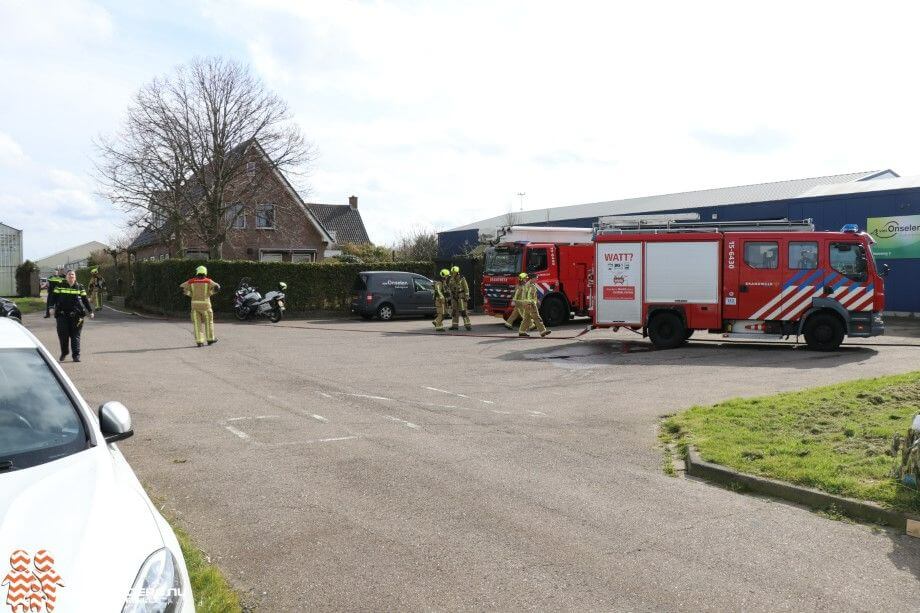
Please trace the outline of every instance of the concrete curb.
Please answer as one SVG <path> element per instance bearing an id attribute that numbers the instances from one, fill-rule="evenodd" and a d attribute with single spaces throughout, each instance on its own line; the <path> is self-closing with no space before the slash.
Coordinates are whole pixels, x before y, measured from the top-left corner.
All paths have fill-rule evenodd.
<path id="1" fill-rule="evenodd" d="M 686 474 L 712 482 L 727 486 L 740 486 L 749 491 L 767 495 L 807 506 L 817 510 L 827 510 L 832 508 L 843 515 L 864 521 L 893 527 L 901 531 L 914 532 L 908 527 L 913 528 L 920 519 L 905 513 L 886 509 L 877 504 L 830 494 L 819 490 L 762 477 L 742 473 L 730 468 L 703 460 L 694 448 L 688 447 L 686 459 Z"/>

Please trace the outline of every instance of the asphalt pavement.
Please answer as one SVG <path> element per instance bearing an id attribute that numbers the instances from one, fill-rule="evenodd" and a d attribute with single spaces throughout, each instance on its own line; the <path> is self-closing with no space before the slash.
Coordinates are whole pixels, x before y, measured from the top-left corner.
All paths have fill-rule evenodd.
<path id="1" fill-rule="evenodd" d="M 119 445 L 146 486 L 228 576 L 249 606 L 261 610 L 917 610 L 920 599 L 920 541 L 889 530 L 832 520 L 803 508 L 665 475 L 656 436 L 659 417 L 690 406 L 918 369 L 919 340 L 903 335 L 860 341 L 835 353 L 815 353 L 785 345 L 727 344 L 709 335 L 673 351 L 651 351 L 647 342 L 628 332 L 593 331 L 580 336 L 578 323 L 557 329 L 548 339 L 519 339 L 486 317 L 474 317 L 474 332 L 436 336 L 430 321 L 414 319 L 383 323 L 349 319 L 217 324 L 218 344 L 195 348 L 189 321 L 143 319 L 106 310 L 84 330 L 83 362 L 64 366 L 91 405 L 118 399 L 131 409 L 137 435 Z M 26 324 L 54 351 L 56 340 L 50 321 L 27 315 Z"/>

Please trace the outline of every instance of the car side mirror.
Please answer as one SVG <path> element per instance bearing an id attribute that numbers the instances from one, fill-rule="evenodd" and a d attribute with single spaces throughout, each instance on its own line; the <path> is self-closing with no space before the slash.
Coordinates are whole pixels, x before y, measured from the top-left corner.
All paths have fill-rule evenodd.
<path id="1" fill-rule="evenodd" d="M 110 401 L 103 404 L 99 407 L 99 413 L 100 427 L 106 443 L 110 443 L 129 438 L 134 434 L 132 427 L 132 423 L 129 411 L 122 403 L 115 401 Z"/>
<path id="2" fill-rule="evenodd" d="M 887 264 L 883 264 L 881 268 L 881 269 L 880 273 L 882 277 L 887 277 L 890 271 L 891 270 L 889 265 Z"/>

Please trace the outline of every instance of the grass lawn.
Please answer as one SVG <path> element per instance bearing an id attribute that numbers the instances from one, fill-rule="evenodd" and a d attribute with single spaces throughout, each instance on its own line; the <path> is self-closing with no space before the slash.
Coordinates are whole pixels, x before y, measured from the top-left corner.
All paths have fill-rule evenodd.
<path id="1" fill-rule="evenodd" d="M 664 420 L 661 432 L 664 442 L 677 442 L 682 449 L 691 443 L 705 460 L 734 468 L 743 472 L 816 488 L 830 493 L 877 502 L 886 507 L 920 514 L 920 494 L 897 483 L 890 475 L 897 460 L 889 454 L 894 433 L 905 434 L 915 414 L 920 413 L 920 371 L 909 374 L 862 380 L 799 392 L 749 399 L 736 399 L 707 407 L 697 406 Z"/>
<path id="2" fill-rule="evenodd" d="M 24 298 L 15 297 L 17 298 L 12 298 L 13 302 L 17 304 L 18 307 L 23 314 L 44 311 L 46 300 L 45 298 L 38 298 L 34 297 Z"/>
<path id="3" fill-rule="evenodd" d="M 233 590 L 218 569 L 210 563 L 204 553 L 195 547 L 190 538 L 185 532 L 173 524 L 173 528 L 179 541 L 190 576 L 195 602 L 195 610 L 201 613 L 233 613 L 242 611 L 238 596 Z"/>

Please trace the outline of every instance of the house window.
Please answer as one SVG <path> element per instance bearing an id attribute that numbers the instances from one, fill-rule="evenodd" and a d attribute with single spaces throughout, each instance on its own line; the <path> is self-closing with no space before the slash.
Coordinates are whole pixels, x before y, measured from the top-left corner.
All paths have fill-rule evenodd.
<path id="1" fill-rule="evenodd" d="M 818 257 L 818 242 L 806 242 L 792 241 L 789 243 L 788 262 L 789 269 L 799 270 L 806 269 L 816 269 Z"/>
<path id="2" fill-rule="evenodd" d="M 228 206 L 226 213 L 228 221 L 231 223 L 230 228 L 243 229 L 246 227 L 246 222 L 243 204 L 239 203 L 235 203 Z"/>
<path id="3" fill-rule="evenodd" d="M 262 229 L 274 229 L 275 225 L 275 208 L 273 204 L 262 204 L 257 207 L 256 212 L 256 227 Z"/>
<path id="4" fill-rule="evenodd" d="M 185 253 L 186 259 L 195 260 L 209 260 L 209 251 L 203 250 L 187 249 Z"/>
<path id="5" fill-rule="evenodd" d="M 774 242 L 761 242 L 747 241 L 744 246 L 744 261 L 750 267 L 756 269 L 774 269 L 778 268 L 778 243 Z"/>
<path id="6" fill-rule="evenodd" d="M 283 252 L 279 251 L 264 251 L 260 253 L 260 261 L 265 262 L 283 262 Z"/>
<path id="7" fill-rule="evenodd" d="M 316 259 L 316 251 L 292 251 L 291 258 L 291 262 L 296 263 L 301 263 L 314 262 Z"/>

